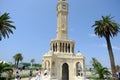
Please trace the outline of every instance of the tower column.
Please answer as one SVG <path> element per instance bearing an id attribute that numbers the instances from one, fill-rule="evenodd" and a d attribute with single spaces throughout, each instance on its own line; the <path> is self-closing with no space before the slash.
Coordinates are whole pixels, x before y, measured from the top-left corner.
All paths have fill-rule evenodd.
<path id="1" fill-rule="evenodd" d="M 57 42 L 57 52 L 61 51 L 60 50 L 59 42 Z"/>
<path id="2" fill-rule="evenodd" d="M 70 53 L 72 53 L 72 44 L 70 44 Z"/>
<path id="3" fill-rule="evenodd" d="M 64 52 L 66 52 L 66 43 L 64 43 Z"/>

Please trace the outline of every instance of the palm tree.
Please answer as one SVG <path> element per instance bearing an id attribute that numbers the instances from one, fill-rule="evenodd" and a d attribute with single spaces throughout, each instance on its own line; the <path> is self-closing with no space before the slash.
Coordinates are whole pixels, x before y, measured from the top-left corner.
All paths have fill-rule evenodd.
<path id="1" fill-rule="evenodd" d="M 12 28 L 15 29 L 17 28 L 10 23 L 12 23 L 14 22 L 10 20 L 10 18 L 9 13 L 4 13 L 4 14 L 0 16 L 0 42 L 2 40 L 2 36 L 4 38 L 8 37 L 6 38 L 9 38 L 9 34 L 12 33 L 13 34 Z"/>
<path id="2" fill-rule="evenodd" d="M 114 17 L 108 16 L 102 16 L 102 20 L 95 21 L 95 24 L 92 26 L 95 27 L 94 30 L 96 35 L 98 35 L 100 37 L 104 37 L 106 39 L 108 51 L 110 59 L 111 66 L 112 72 L 112 77 L 115 78 L 116 77 L 115 70 L 115 66 L 114 57 L 111 44 L 110 40 L 111 36 L 113 38 L 115 35 L 116 37 L 119 31 L 120 33 L 120 26 L 119 28 L 120 25 L 111 19 Z"/>
<path id="3" fill-rule="evenodd" d="M 94 69 L 96 74 L 99 74 L 99 78 L 102 79 L 104 79 L 104 75 L 110 75 L 111 74 L 109 70 L 108 69 L 108 68 L 102 66 L 102 65 L 97 59 L 93 58 L 92 59 L 92 65 Z"/>
<path id="4" fill-rule="evenodd" d="M 8 76 L 8 78 L 12 78 L 11 77 L 13 73 L 13 71 L 12 66 L 6 63 L 1 62 L 0 65 L 0 78 L 1 76 L 2 71 L 3 72 L 7 72 Z"/>
<path id="5" fill-rule="evenodd" d="M 35 59 L 31 59 L 31 66 L 33 66 L 33 64 L 35 61 Z"/>
<path id="6" fill-rule="evenodd" d="M 13 56 L 14 60 L 15 60 L 15 64 L 17 67 L 18 68 L 19 61 L 22 61 L 23 59 L 23 57 L 21 53 L 17 53 L 17 54 Z"/>

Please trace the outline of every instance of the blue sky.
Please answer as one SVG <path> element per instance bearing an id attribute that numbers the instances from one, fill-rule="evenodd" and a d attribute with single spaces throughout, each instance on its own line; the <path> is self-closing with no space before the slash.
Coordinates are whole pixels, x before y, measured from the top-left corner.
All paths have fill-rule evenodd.
<path id="1" fill-rule="evenodd" d="M 58 0 L 7 0 L 0 0 L 0 15 L 6 12 L 10 13 L 11 19 L 13 21 L 14 21 L 13 25 L 15 25 L 17 29 L 15 30 L 13 35 L 12 36 L 11 34 L 9 39 L 3 39 L 0 43 L 0 59 L 7 61 L 14 62 L 13 57 L 16 53 L 22 53 L 23 57 L 24 57 L 23 62 L 30 62 L 30 60 L 34 58 L 36 63 L 41 63 L 43 55 L 50 50 L 50 40 L 56 38 L 57 17 L 56 14 L 56 7 Z M 106 42 L 104 38 L 100 38 L 94 35 L 94 30 L 91 26 L 93 25 L 95 20 L 100 20 L 102 15 L 103 16 L 110 15 L 114 17 L 113 20 L 114 20 L 119 23 L 120 23 L 120 0 L 67 0 L 69 4 L 68 26 L 68 31 L 69 39 L 71 39 L 75 41 L 75 55 L 79 50 L 86 58 L 86 65 L 90 65 L 91 58 L 94 57 L 98 59 L 104 66 L 110 67 L 109 60 L 108 52 L 106 46 Z M 110 40 L 113 46 L 113 50 L 115 58 L 116 65 L 120 65 L 120 57 L 119 59 L 120 53 L 120 32 L 117 36 Z"/>

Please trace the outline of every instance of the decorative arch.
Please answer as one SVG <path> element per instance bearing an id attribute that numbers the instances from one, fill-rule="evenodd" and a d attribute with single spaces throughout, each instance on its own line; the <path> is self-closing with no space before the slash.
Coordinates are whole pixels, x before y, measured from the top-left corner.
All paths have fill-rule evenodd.
<path id="1" fill-rule="evenodd" d="M 77 62 L 76 65 L 76 76 L 81 76 L 82 78 L 83 74 L 82 71 L 82 69 L 83 71 L 82 66 L 80 62 Z"/>
<path id="2" fill-rule="evenodd" d="M 62 80 L 69 80 L 69 65 L 66 63 L 65 62 L 62 66 Z"/>
<path id="3" fill-rule="evenodd" d="M 50 62 L 51 61 L 47 60 L 45 62 L 45 69 L 49 70 L 50 68 Z"/>

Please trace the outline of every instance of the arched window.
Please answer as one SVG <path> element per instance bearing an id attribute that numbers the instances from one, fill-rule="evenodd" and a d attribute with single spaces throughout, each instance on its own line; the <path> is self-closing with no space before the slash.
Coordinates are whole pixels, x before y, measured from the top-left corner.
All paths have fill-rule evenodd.
<path id="1" fill-rule="evenodd" d="M 83 76 L 82 71 L 82 67 L 80 63 L 81 62 L 77 62 L 76 67 L 76 76 L 81 76 L 82 77 Z"/>
<path id="2" fill-rule="evenodd" d="M 49 70 L 50 68 L 50 63 L 47 59 L 47 61 L 45 61 L 45 69 Z"/>

